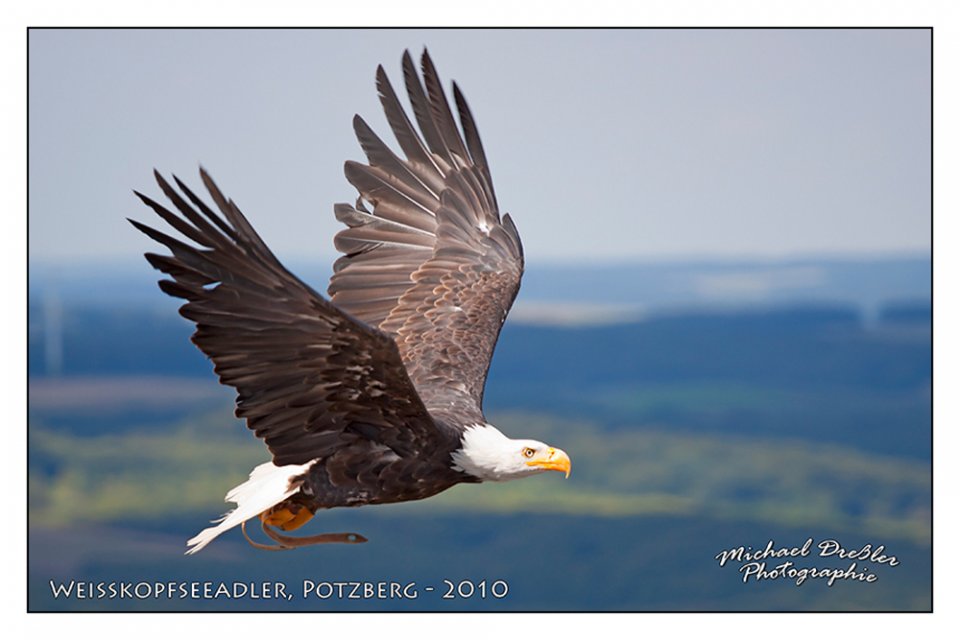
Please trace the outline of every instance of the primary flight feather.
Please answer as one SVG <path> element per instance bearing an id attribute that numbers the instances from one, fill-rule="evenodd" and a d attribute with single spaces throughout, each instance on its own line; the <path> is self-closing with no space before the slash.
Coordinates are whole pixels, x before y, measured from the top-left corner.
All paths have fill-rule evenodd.
<path id="1" fill-rule="evenodd" d="M 274 546 L 249 541 L 260 548 L 283 549 L 324 542 L 364 542 L 357 533 L 323 534 L 298 538 L 279 533 L 300 527 L 321 509 L 416 500 L 430 497 L 458 483 L 506 480 L 551 470 L 570 472 L 568 455 L 539 441 L 510 439 L 485 420 L 482 410 L 483 389 L 496 341 L 520 285 L 524 259 L 519 235 L 509 215 L 500 215 L 487 162 L 472 114 L 456 84 L 453 91 L 458 127 L 430 56 L 424 51 L 420 77 L 408 52 L 402 58 L 404 81 L 419 132 L 401 105 L 382 67 L 375 77 L 383 108 L 404 157 L 397 156 L 357 115 L 353 126 L 368 163 L 346 162 L 344 174 L 360 194 L 355 204 L 336 204 L 333 211 L 346 228 L 335 236 L 335 247 L 343 254 L 335 263 L 326 299 L 281 266 L 233 201 L 225 197 L 203 169 L 200 176 L 219 214 L 175 177 L 176 189 L 157 173 L 157 182 L 176 212 L 137 192 L 137 196 L 192 245 L 133 220 L 134 226 L 170 250 L 171 255 L 146 254 L 149 263 L 172 278 L 159 283 L 164 292 L 186 300 L 179 313 L 198 325 L 191 340 L 212 360 L 221 382 L 237 389 L 237 413 L 268 447 L 273 460 L 254 469 L 249 479 L 226 495 L 238 507 L 188 542 L 188 554 L 198 551 L 220 534 L 257 516 Z"/>

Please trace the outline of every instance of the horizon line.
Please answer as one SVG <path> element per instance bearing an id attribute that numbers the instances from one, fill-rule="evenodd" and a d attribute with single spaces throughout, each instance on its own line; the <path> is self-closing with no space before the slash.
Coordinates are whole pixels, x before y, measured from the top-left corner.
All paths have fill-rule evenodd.
<path id="1" fill-rule="evenodd" d="M 780 254 L 685 254 L 654 256 L 599 256 L 553 257 L 539 260 L 532 264 L 528 262 L 526 269 L 542 267 L 575 267 L 598 268 L 629 265 L 634 266 L 711 264 L 724 265 L 751 264 L 772 264 L 817 261 L 865 262 L 896 260 L 933 260 L 932 249 L 903 249 L 884 251 L 823 251 L 795 252 Z M 89 257 L 27 258 L 27 270 L 67 267 L 109 268 L 143 263 L 142 255 L 136 254 L 131 256 Z M 301 266 L 321 266 L 330 268 L 339 255 L 335 254 L 323 254 L 316 257 L 292 256 L 280 262 L 290 265 Z"/>

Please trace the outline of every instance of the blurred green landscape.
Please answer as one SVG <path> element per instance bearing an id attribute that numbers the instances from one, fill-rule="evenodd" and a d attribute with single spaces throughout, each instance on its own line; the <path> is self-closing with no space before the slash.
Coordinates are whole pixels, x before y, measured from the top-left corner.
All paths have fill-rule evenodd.
<path id="1" fill-rule="evenodd" d="M 206 359 L 188 342 L 192 328 L 167 305 L 153 307 L 32 298 L 29 352 L 29 581 L 31 610 L 596 610 L 873 610 L 922 611 L 931 608 L 931 358 L 930 303 L 920 285 L 916 297 L 876 305 L 870 314 L 853 302 L 798 301 L 730 308 L 666 308 L 641 318 L 565 323 L 507 322 L 493 365 L 485 399 L 488 418 L 510 435 L 542 439 L 565 449 L 574 461 L 569 481 L 554 473 L 513 483 L 460 486 L 424 502 L 321 512 L 304 532 L 357 531 L 371 539 L 366 545 L 316 547 L 284 553 L 256 552 L 234 530 L 196 556 L 184 557 L 185 541 L 228 508 L 221 497 L 268 457 L 265 449 L 232 414 L 232 391 L 217 385 Z M 394 581 L 441 585 L 443 579 L 507 580 L 511 591 L 506 598 L 401 601 L 269 600 L 88 600 L 53 598 L 49 580 L 283 580 L 295 592 L 303 579 Z M 901 561 L 897 567 L 875 566 L 875 583 L 773 580 L 744 583 L 735 566 L 719 567 L 715 555 L 733 547 L 800 546 L 807 538 L 839 540 L 848 549 L 881 544 Z M 847 568 L 849 561 L 813 558 L 809 565 Z"/>

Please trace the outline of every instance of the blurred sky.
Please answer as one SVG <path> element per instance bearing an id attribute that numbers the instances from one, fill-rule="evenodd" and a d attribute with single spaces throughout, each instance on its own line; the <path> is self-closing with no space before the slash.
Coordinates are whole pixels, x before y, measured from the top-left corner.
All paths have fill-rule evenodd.
<path id="1" fill-rule="evenodd" d="M 123 220 L 156 218 L 133 197 L 132 188 L 160 198 L 150 170 L 175 173 L 199 189 L 197 166 L 203 163 L 283 261 L 328 260 L 333 256 L 334 204 L 357 196 L 342 174 L 343 161 L 363 158 L 350 124 L 358 112 L 395 148 L 373 86 L 376 65 L 382 63 L 401 92 L 400 54 L 429 47 L 449 94 L 451 79 L 459 82 L 478 122 L 502 209 L 515 215 L 529 261 L 783 257 L 847 253 L 930 252 L 930 35 L 921 30 L 32 30 L 29 34 L 30 258 L 32 264 L 135 259 L 154 246 Z"/>

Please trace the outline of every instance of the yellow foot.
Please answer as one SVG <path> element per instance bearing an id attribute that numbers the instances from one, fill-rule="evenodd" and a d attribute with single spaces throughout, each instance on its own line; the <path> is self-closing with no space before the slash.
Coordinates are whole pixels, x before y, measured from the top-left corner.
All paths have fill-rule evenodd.
<path id="1" fill-rule="evenodd" d="M 291 531 L 300 527 L 310 520 L 313 516 L 315 512 L 304 505 L 293 502 L 287 502 L 276 506 L 271 509 L 260 514 L 261 522 L 268 525 L 279 528 L 284 531 Z"/>

